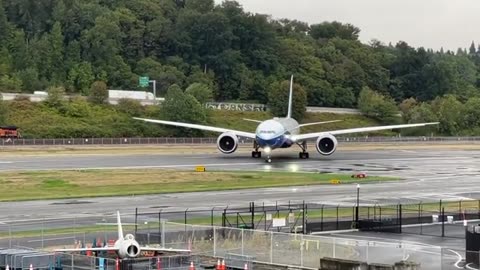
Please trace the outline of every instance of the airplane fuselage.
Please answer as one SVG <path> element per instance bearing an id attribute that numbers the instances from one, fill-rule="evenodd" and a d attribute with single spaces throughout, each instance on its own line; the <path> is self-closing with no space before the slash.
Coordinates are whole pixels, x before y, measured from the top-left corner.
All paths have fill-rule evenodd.
<path id="1" fill-rule="evenodd" d="M 292 135 L 297 135 L 300 131 L 298 122 L 292 118 L 272 118 L 274 119 L 267 120 L 260 123 L 257 128 L 255 133 L 256 135 L 256 141 L 259 146 L 264 149 L 268 148 L 271 150 L 278 148 L 287 148 L 292 146 L 295 142 L 291 138 Z"/>

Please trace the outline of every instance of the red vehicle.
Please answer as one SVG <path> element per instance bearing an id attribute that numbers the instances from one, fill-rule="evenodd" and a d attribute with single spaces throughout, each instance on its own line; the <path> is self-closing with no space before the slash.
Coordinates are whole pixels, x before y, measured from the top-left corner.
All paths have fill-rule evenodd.
<path id="1" fill-rule="evenodd" d="M 0 138 L 19 138 L 21 137 L 17 127 L 15 126 L 0 126 Z"/>
<path id="2" fill-rule="evenodd" d="M 356 173 L 351 176 L 353 178 L 365 178 L 367 177 L 367 173 L 365 172 L 358 172 L 360 173 Z"/>

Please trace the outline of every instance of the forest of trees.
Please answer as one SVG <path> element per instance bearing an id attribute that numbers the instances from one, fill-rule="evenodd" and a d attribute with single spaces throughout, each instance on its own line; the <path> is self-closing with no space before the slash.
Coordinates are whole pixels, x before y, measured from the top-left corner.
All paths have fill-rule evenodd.
<path id="1" fill-rule="evenodd" d="M 463 109 L 477 104 L 480 96 L 480 49 L 473 42 L 468 50 L 460 48 L 456 52 L 412 47 L 402 41 L 392 45 L 373 40 L 367 45 L 358 40 L 360 29 L 352 25 L 338 22 L 326 22 L 310 25 L 303 22 L 283 19 L 275 20 L 268 16 L 246 12 L 239 3 L 230 0 L 217 5 L 211 0 L 0 0 L 0 92 L 29 92 L 63 87 L 68 94 L 92 95 L 93 83 L 105 82 L 109 89 L 138 89 L 138 77 L 146 75 L 157 81 L 157 93 L 164 97 L 172 84 L 179 87 L 170 96 L 180 96 L 178 89 L 197 88 L 209 88 L 201 94 L 194 89 L 187 91 L 202 102 L 212 98 L 219 101 L 237 100 L 273 104 L 271 92 L 293 73 L 299 86 L 306 94 L 306 101 L 310 106 L 362 107 L 361 100 L 374 93 L 382 103 L 380 112 L 368 111 L 381 121 L 389 121 L 394 113 L 403 112 L 405 122 L 435 119 L 445 121 L 440 113 L 442 104 L 459 106 Z M 462 128 L 472 129 L 472 124 L 480 124 L 480 115 L 474 113 L 469 119 L 457 119 L 455 124 L 447 123 L 439 129 L 446 134 L 455 134 Z M 446 112 L 445 117 L 455 117 Z"/>

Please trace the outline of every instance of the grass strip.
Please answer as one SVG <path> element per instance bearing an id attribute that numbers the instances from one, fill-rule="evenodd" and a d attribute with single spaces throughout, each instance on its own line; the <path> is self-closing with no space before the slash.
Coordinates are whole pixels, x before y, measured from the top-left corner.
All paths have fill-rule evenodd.
<path id="1" fill-rule="evenodd" d="M 399 178 L 387 177 L 370 177 L 363 179 L 353 179 L 350 175 L 340 174 L 305 173 L 279 172 L 254 172 L 232 171 L 195 172 L 193 167 L 191 171 L 182 171 L 159 169 L 91 170 L 28 171 L 0 173 L 0 183 L 2 187 L 2 194 L 0 201 L 15 201 L 90 197 L 123 196 L 188 192 L 213 191 L 290 186 L 331 184 L 331 179 L 339 179 L 341 184 L 358 183 L 366 183 L 397 180 Z"/>

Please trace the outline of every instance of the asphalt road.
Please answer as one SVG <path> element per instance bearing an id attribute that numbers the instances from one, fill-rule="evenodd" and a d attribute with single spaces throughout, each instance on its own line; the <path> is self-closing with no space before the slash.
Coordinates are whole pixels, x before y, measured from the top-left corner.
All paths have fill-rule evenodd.
<path id="1" fill-rule="evenodd" d="M 240 153 L 229 156 L 219 154 L 209 155 L 93 155 L 0 157 L 0 171 L 17 170 L 40 170 L 96 168 L 166 168 L 186 170 L 193 170 L 195 165 L 203 165 L 212 170 L 256 170 L 279 171 L 340 172 L 365 171 L 371 175 L 388 175 L 399 176 L 406 179 L 400 182 L 361 185 L 360 199 L 363 204 L 388 203 L 413 203 L 421 201 L 475 199 L 480 198 L 480 191 L 478 187 L 480 162 L 477 151 L 454 150 L 450 151 L 411 150 L 393 151 L 341 151 L 330 157 L 320 157 L 315 152 L 310 160 L 298 160 L 296 152 L 283 152 L 273 156 L 273 164 L 267 164 L 262 160 L 251 159 L 248 155 Z M 104 198 L 91 198 L 79 200 L 57 200 L 22 202 L 8 202 L 0 204 L 0 217 L 4 223 L 11 220 L 76 216 L 89 216 L 99 214 L 113 214 L 117 209 L 125 213 L 132 213 L 136 207 L 144 209 L 192 210 L 209 209 L 213 207 L 238 206 L 246 207 L 251 200 L 257 203 L 274 204 L 275 202 L 304 201 L 333 205 L 351 205 L 355 202 L 356 192 L 356 185 L 304 186 L 233 191 L 190 193 Z"/>

